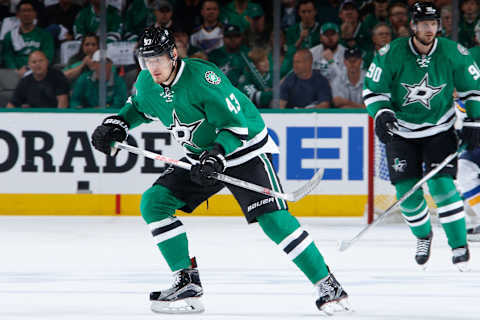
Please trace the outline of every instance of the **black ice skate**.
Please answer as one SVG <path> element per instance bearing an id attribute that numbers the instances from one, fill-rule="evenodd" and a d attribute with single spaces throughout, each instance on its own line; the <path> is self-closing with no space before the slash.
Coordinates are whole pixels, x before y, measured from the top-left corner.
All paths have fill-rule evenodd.
<path id="1" fill-rule="evenodd" d="M 415 259 L 418 265 L 422 266 L 423 270 L 424 269 L 426 268 L 426 264 L 428 261 L 430 257 L 431 247 L 433 235 L 433 231 L 430 231 L 429 235 L 425 238 L 417 238 L 416 252 Z"/>
<path id="2" fill-rule="evenodd" d="M 197 268 L 195 258 L 192 258 L 192 268 L 179 270 L 174 275 L 175 279 L 172 287 L 163 291 L 150 292 L 151 310 L 159 313 L 196 313 L 204 311 L 204 307 L 200 297 L 203 295 L 203 291 L 199 276 L 199 272 Z"/>
<path id="3" fill-rule="evenodd" d="M 473 242 L 480 242 L 480 225 L 478 225 L 478 226 L 470 228 L 467 229 L 467 240 Z"/>
<path id="4" fill-rule="evenodd" d="M 452 255 L 453 253 L 452 259 L 452 263 L 460 270 L 458 271 L 464 272 L 469 271 L 468 264 L 470 257 L 468 245 L 452 249 Z"/>
<path id="5" fill-rule="evenodd" d="M 316 305 L 318 309 L 328 315 L 331 315 L 336 312 L 340 312 L 351 311 L 350 305 L 348 301 L 348 294 L 343 289 L 333 275 L 334 274 L 329 273 L 326 277 L 322 279 L 317 283 L 315 287 L 316 299 Z"/>

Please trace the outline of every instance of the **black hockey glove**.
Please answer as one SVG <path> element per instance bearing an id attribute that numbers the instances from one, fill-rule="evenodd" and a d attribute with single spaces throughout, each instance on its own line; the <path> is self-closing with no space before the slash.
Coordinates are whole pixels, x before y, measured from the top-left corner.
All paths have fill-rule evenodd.
<path id="1" fill-rule="evenodd" d="M 213 172 L 222 173 L 225 169 L 226 165 L 226 161 L 224 155 L 224 150 L 222 146 L 217 143 L 212 149 L 208 151 L 204 151 L 200 156 L 199 161 L 200 163 L 192 166 L 190 172 L 191 180 L 196 183 L 205 186 L 211 186 L 220 183 L 216 180 L 210 177 Z"/>
<path id="2" fill-rule="evenodd" d="M 467 148 L 468 150 L 472 150 L 477 148 L 480 147 L 480 119 L 477 119 L 465 118 L 463 124 L 463 126 L 461 134 L 463 141 L 467 143 Z"/>
<path id="3" fill-rule="evenodd" d="M 394 130 L 398 130 L 398 123 L 394 112 L 388 109 L 382 109 L 378 111 L 378 115 L 375 119 L 375 132 L 381 142 L 385 144 L 390 143 L 394 134 Z"/>
<path id="4" fill-rule="evenodd" d="M 127 134 L 129 127 L 125 120 L 122 117 L 114 115 L 116 116 L 110 116 L 104 119 L 101 125 L 96 128 L 92 135 L 92 145 L 98 150 L 108 155 L 115 156 L 119 150 L 113 150 L 111 147 L 111 143 L 115 141 L 122 142 L 127 138 Z"/>

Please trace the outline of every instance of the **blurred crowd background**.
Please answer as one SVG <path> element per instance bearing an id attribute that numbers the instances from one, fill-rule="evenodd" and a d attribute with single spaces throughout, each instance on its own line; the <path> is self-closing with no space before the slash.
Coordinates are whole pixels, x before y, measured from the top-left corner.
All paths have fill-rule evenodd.
<path id="1" fill-rule="evenodd" d="M 15 108 L 101 108 L 121 108 L 129 95 L 135 93 L 135 80 L 140 70 L 134 54 L 138 39 L 144 29 L 153 24 L 168 28 L 173 32 L 180 57 L 204 59 L 216 64 L 228 77 L 232 83 L 242 91 L 260 108 L 364 108 L 361 95 L 365 73 L 378 50 L 396 38 L 410 36 L 408 7 L 415 1 L 383 0 L 279 0 L 277 4 L 272 1 L 234 0 L 107 0 L 103 3 L 99 0 L 0 0 L 0 50 L 0 107 Z M 479 7 L 477 0 L 439 0 L 433 1 L 441 11 L 441 29 L 438 36 L 452 38 L 469 49 L 478 45 L 480 38 Z M 274 86 L 274 73 L 279 75 L 278 85 Z M 278 100 L 274 99 L 274 88 L 278 88 Z M 280 12 L 280 16 L 274 17 L 274 12 Z M 99 70 L 105 64 L 105 73 Z"/>

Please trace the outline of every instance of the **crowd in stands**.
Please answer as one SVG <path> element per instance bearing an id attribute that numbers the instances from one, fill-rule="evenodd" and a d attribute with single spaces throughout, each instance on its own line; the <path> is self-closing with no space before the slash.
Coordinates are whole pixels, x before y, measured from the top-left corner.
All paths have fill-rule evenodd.
<path id="1" fill-rule="evenodd" d="M 281 0 L 280 65 L 280 103 L 273 105 L 273 1 L 237 0 L 106 0 L 106 99 L 108 108 L 120 108 L 135 89 L 134 82 L 139 71 L 134 55 L 136 43 L 144 28 L 154 24 L 168 28 L 174 33 L 179 57 L 205 59 L 214 63 L 227 75 L 231 82 L 241 90 L 260 108 L 364 108 L 361 94 L 365 72 L 378 51 L 392 40 L 410 35 L 408 9 L 413 0 Z M 18 108 L 23 107 L 99 108 L 98 96 L 100 59 L 99 38 L 101 0 L 0 0 L 1 41 L 0 78 L 9 77 L 16 88 L 0 88 L 0 107 Z M 480 37 L 479 6 L 478 0 L 460 0 L 460 19 L 458 27 L 458 42 L 468 48 L 476 46 Z M 452 33 L 452 0 L 433 0 L 441 10 L 441 36 L 450 38 Z M 9 90 L 6 95 L 2 90 Z"/>

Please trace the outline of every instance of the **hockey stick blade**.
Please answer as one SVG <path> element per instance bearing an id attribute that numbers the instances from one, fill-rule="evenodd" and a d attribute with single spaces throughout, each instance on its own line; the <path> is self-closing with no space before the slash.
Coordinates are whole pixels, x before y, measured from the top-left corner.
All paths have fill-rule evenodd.
<path id="1" fill-rule="evenodd" d="M 421 179 L 408 191 L 398 200 L 395 202 L 388 208 L 376 219 L 370 224 L 365 227 L 355 236 L 349 240 L 345 240 L 341 241 L 339 247 L 338 246 L 339 251 L 343 251 L 347 250 L 350 246 L 360 239 L 365 233 L 376 225 L 380 223 L 383 219 L 394 211 L 393 209 L 400 205 L 406 199 L 416 191 L 426 182 L 446 166 L 461 153 L 465 149 L 465 145 L 462 145 L 456 152 L 449 155 L 439 164 L 433 169 L 429 172 Z"/>
<path id="2" fill-rule="evenodd" d="M 308 194 L 319 184 L 323 177 L 324 169 L 320 168 L 309 181 L 298 189 L 290 193 L 282 193 L 242 180 L 226 175 L 219 173 L 214 173 L 211 177 L 223 182 L 256 192 L 293 202 L 298 201 Z M 119 142 L 115 142 L 112 147 L 125 150 L 132 153 L 144 156 L 148 158 L 161 161 L 181 168 L 187 170 L 191 170 L 191 164 L 174 159 L 152 152 L 127 144 Z"/>

